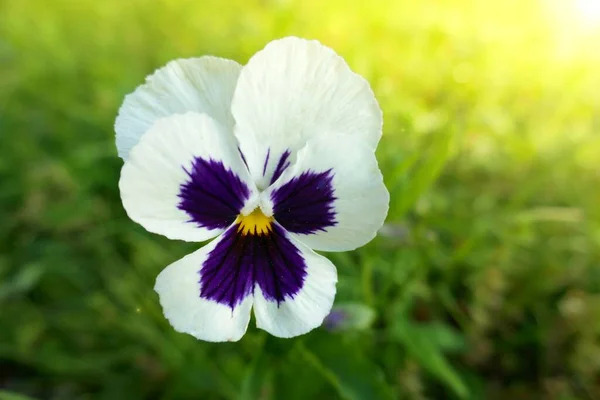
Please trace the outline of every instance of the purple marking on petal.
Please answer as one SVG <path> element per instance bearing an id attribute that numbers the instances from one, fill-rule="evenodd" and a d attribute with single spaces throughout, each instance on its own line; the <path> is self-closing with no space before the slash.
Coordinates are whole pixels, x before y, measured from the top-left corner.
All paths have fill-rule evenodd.
<path id="1" fill-rule="evenodd" d="M 290 150 L 286 150 L 280 157 L 278 163 L 271 179 L 270 184 L 273 184 L 281 175 L 291 164 L 291 162 L 287 159 L 291 156 L 291 152 Z"/>
<path id="2" fill-rule="evenodd" d="M 250 234 L 244 235 L 238 232 L 238 224 L 228 229 L 219 239 L 219 243 L 208 255 L 201 268 L 200 275 L 200 297 L 229 306 L 232 310 L 251 294 L 255 284 L 259 285 L 266 300 L 280 303 L 287 298 L 293 298 L 303 286 L 306 273 L 306 265 L 300 251 L 288 238 L 284 229 L 276 224 L 272 224 L 272 231 L 268 234 L 258 235 Z"/>
<path id="3" fill-rule="evenodd" d="M 267 153 L 263 167 L 263 173 L 262 171 L 263 176 L 265 175 L 267 167 L 269 161 L 270 153 L 270 148 L 269 148 Z"/>
<path id="4" fill-rule="evenodd" d="M 246 167 L 248 167 L 248 165 L 244 155 L 240 148 L 238 146 L 238 151 Z"/>
<path id="5" fill-rule="evenodd" d="M 271 198 L 274 204 L 274 218 L 288 231 L 301 234 L 310 234 L 320 231 L 325 231 L 325 228 L 336 225 L 334 203 L 337 198 L 334 196 L 333 179 L 333 173 L 331 169 L 324 172 L 318 173 L 311 171 L 305 172 L 295 177 L 271 193 Z"/>
<path id="6" fill-rule="evenodd" d="M 246 184 L 234 173 L 225 167 L 221 161 L 207 160 L 197 157 L 193 161 L 190 172 L 184 168 L 190 179 L 180 186 L 178 208 L 186 212 L 190 217 L 189 222 L 194 222 L 200 227 L 211 229 L 226 228 L 234 222 L 244 205 L 244 201 L 248 199 L 250 191 Z"/>
<path id="7" fill-rule="evenodd" d="M 306 265 L 300 251 L 288 238 L 285 230 L 276 224 L 272 224 L 273 230 L 269 235 L 253 236 L 256 242 L 255 267 L 256 280 L 263 293 L 266 300 L 281 302 L 287 297 L 294 297 L 299 291 L 303 285 L 306 274 Z"/>

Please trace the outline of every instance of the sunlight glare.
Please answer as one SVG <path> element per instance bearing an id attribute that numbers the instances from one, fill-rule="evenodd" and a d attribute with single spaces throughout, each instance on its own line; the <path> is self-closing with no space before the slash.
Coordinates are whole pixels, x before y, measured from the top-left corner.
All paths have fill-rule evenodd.
<path id="1" fill-rule="evenodd" d="M 592 24 L 600 24 L 600 0 L 576 0 L 577 9 L 580 14 L 582 19 L 586 22 Z"/>

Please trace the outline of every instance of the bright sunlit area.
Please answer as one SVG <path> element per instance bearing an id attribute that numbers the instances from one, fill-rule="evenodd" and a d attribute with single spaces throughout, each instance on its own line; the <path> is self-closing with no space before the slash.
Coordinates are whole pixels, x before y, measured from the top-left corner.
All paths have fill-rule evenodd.
<path id="1" fill-rule="evenodd" d="M 576 6 L 580 14 L 582 19 L 588 23 L 597 25 L 600 24 L 600 1 L 596 0 L 576 0 Z"/>
<path id="2" fill-rule="evenodd" d="M 600 1 L 596 0 L 570 0 L 566 1 L 560 0 L 541 0 L 542 7 L 545 12 L 549 12 L 552 25 L 556 31 L 564 31 L 564 34 L 569 35 L 574 42 L 587 42 L 587 50 L 593 52 L 600 37 Z"/>
<path id="3" fill-rule="evenodd" d="M 583 400 L 600 398 L 600 0 L 427 0 L 423 1 L 219 0 L 0 0 L 0 400 L 239 399 L 243 400 L 514 399 Z M 367 80 L 383 113 L 383 134 L 375 153 L 390 199 L 388 217 L 372 241 L 350 252 L 318 252 L 337 268 L 336 301 L 322 325 L 303 335 L 283 340 L 258 328 L 254 315 L 239 341 L 212 344 L 176 330 L 167 319 L 154 289 L 156 278 L 165 267 L 204 246 L 151 233 L 127 217 L 119 186 L 123 164 L 115 145 L 115 120 L 126 95 L 144 82 L 145 77 L 172 60 L 210 55 L 232 59 L 243 65 L 270 41 L 289 35 L 318 40 L 341 56 L 352 70 Z M 321 104 L 323 109 L 352 100 L 352 95 Z M 348 216 L 348 220 L 361 222 L 370 210 Z M 355 167 L 350 154 L 330 154 Z M 200 319 L 198 329 L 221 329 Z M 304 125 L 304 116 L 290 115 L 288 120 Z M 264 217 L 261 230 L 268 233 L 271 221 Z M 361 121 L 363 108 L 349 114 Z M 339 123 L 350 131 L 362 125 Z M 359 203 L 366 190 L 346 204 Z M 308 89 L 288 97 L 312 95 Z M 158 113 L 160 103 L 146 107 Z"/>

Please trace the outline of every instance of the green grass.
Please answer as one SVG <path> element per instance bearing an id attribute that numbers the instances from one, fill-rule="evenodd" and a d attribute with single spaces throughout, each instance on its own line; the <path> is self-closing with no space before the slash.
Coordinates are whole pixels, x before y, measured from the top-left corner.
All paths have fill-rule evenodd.
<path id="1" fill-rule="evenodd" d="M 235 1 L 0 0 L 0 399 L 211 399 L 416 399 L 435 398 L 474 399 L 588 399 L 600 397 L 600 73 L 599 32 L 576 25 L 575 16 L 532 1 L 477 2 L 466 0 L 341 2 L 266 0 Z M 114 146 L 113 122 L 123 97 L 143 81 L 143 77 L 171 59 L 208 54 L 231 58 L 243 63 L 271 39 L 291 34 L 318 39 L 335 49 L 371 83 L 384 111 L 385 129 L 378 156 L 392 200 L 387 224 L 380 237 L 357 251 L 329 255 L 339 272 L 337 304 L 358 303 L 376 311 L 371 325 L 335 334 L 321 329 L 292 340 L 279 340 L 253 327 L 239 343 L 209 344 L 175 332 L 165 321 L 152 288 L 159 270 L 198 247 L 151 234 L 125 217 L 117 187 L 121 163 Z"/>

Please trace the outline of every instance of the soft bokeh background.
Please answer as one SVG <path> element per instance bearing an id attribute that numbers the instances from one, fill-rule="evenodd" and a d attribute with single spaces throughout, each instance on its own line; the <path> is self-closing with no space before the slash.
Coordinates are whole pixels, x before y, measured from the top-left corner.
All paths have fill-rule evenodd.
<path id="1" fill-rule="evenodd" d="M 432 399 L 600 399 L 600 1 L 591 0 L 437 0 L 417 1 L 157 0 L 0 0 L 0 399 Z M 274 339 L 252 326 L 240 343 L 208 344 L 176 332 L 165 322 L 152 287 L 159 270 L 198 247 L 148 233 L 125 216 L 117 189 L 120 167 L 113 141 L 113 122 L 121 100 L 148 74 L 171 59 L 208 54 L 231 58 L 243 63 L 270 40 L 289 34 L 318 39 L 342 54 L 353 69 L 369 79 L 385 114 L 385 130 L 378 155 L 392 199 L 388 222 L 377 239 L 358 251 L 329 255 L 339 268 L 338 304 L 346 318 L 334 333 L 322 328 L 294 340 Z"/>

